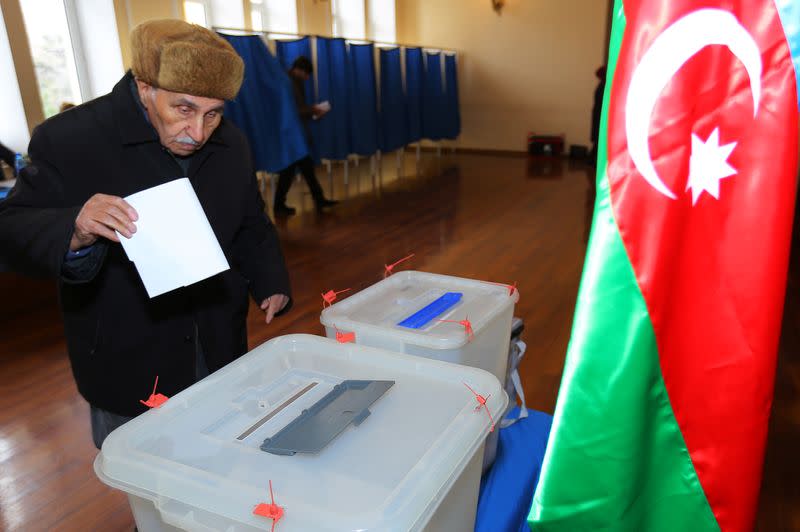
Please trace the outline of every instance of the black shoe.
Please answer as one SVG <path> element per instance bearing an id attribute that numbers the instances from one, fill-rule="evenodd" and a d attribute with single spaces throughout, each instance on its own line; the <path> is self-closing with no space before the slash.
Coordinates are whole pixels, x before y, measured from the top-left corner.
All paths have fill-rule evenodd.
<path id="1" fill-rule="evenodd" d="M 324 199 L 322 201 L 316 204 L 316 208 L 317 212 L 322 212 L 323 210 L 324 209 L 328 207 L 332 207 L 340 203 L 336 200 Z"/>
<path id="2" fill-rule="evenodd" d="M 274 208 L 274 214 L 276 217 L 287 216 L 291 216 L 296 214 L 296 209 L 293 208 L 286 205 L 276 205 Z"/>

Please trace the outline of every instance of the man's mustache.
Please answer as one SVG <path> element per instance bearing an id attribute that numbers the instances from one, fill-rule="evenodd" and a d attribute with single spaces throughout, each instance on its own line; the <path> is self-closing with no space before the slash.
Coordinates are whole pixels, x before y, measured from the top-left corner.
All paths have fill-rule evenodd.
<path id="1" fill-rule="evenodd" d="M 189 144 L 194 146 L 198 146 L 201 144 L 190 137 L 186 136 L 183 137 L 178 137 L 176 140 L 177 142 L 185 144 Z"/>

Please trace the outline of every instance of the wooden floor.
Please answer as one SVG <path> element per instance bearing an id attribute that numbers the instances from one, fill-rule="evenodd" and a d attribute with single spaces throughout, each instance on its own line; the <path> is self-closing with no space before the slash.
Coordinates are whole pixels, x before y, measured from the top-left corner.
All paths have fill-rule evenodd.
<path id="1" fill-rule="evenodd" d="M 394 157 L 385 161 L 382 180 L 372 180 L 363 162 L 360 173 L 352 171 L 346 188 L 339 170 L 334 177 L 336 198 L 347 200 L 330 214 L 315 216 L 303 185 L 293 187 L 289 202 L 305 209 L 300 215 L 278 224 L 292 278 L 296 303 L 293 312 L 266 328 L 259 311 L 250 308 L 250 343 L 253 347 L 276 335 L 299 332 L 323 333 L 318 320 L 321 307 L 320 293 L 329 289 L 361 289 L 381 279 L 383 265 L 415 252 L 410 268 L 502 282 L 517 282 L 522 296 L 515 313 L 524 319 L 529 350 L 521 370 L 529 407 L 552 413 L 557 395 L 585 250 L 592 205 L 591 170 L 565 162 L 531 162 L 521 157 L 423 154 L 421 175 L 415 175 L 413 155 L 405 157 L 403 178 L 397 180 Z M 0 530 L 86 530 L 131 531 L 133 524 L 125 496 L 106 487 L 96 479 L 91 465 L 96 452 L 90 440 L 88 407 L 78 395 L 69 369 L 53 284 L 0 273 Z M 795 259 L 790 276 L 773 411 L 757 529 L 761 531 L 800 531 L 800 362 L 797 355 L 800 344 L 800 266 Z M 323 186 L 330 187 L 323 173 Z"/>

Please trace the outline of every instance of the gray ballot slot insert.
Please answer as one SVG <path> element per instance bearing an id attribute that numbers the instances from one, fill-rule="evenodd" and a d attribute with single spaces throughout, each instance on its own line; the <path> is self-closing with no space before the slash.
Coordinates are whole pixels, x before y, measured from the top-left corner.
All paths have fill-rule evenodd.
<path id="1" fill-rule="evenodd" d="M 325 396 L 272 437 L 265 439 L 260 448 L 266 452 L 278 455 L 293 455 L 297 453 L 318 453 L 323 449 L 351 424 L 358 426 L 370 415 L 369 407 L 393 386 L 396 381 L 346 380 L 336 386 Z"/>
<path id="2" fill-rule="evenodd" d="M 238 436 L 237 440 L 242 441 L 287 407 L 296 400 L 318 384 L 317 382 L 312 382 L 299 391 L 253 425 L 239 436 Z"/>

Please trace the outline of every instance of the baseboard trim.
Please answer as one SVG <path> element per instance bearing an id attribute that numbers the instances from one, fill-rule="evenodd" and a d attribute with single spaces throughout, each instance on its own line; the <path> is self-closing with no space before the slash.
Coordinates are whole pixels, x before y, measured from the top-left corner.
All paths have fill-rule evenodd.
<path id="1" fill-rule="evenodd" d="M 456 153 L 483 155 L 502 156 L 519 157 L 528 157 L 528 152 L 521 150 L 505 150 L 495 149 L 473 148 L 456 148 Z"/>
<path id="2" fill-rule="evenodd" d="M 467 154 L 497 156 L 528 157 L 527 151 L 519 150 L 508 150 L 496 149 L 478 148 L 456 147 L 448 145 L 441 146 L 442 153 L 447 153 L 455 150 L 456 153 Z M 421 146 L 420 151 L 427 153 L 436 153 L 440 148 L 436 146 Z M 417 146 L 407 146 L 405 151 L 413 153 L 417 151 Z"/>

